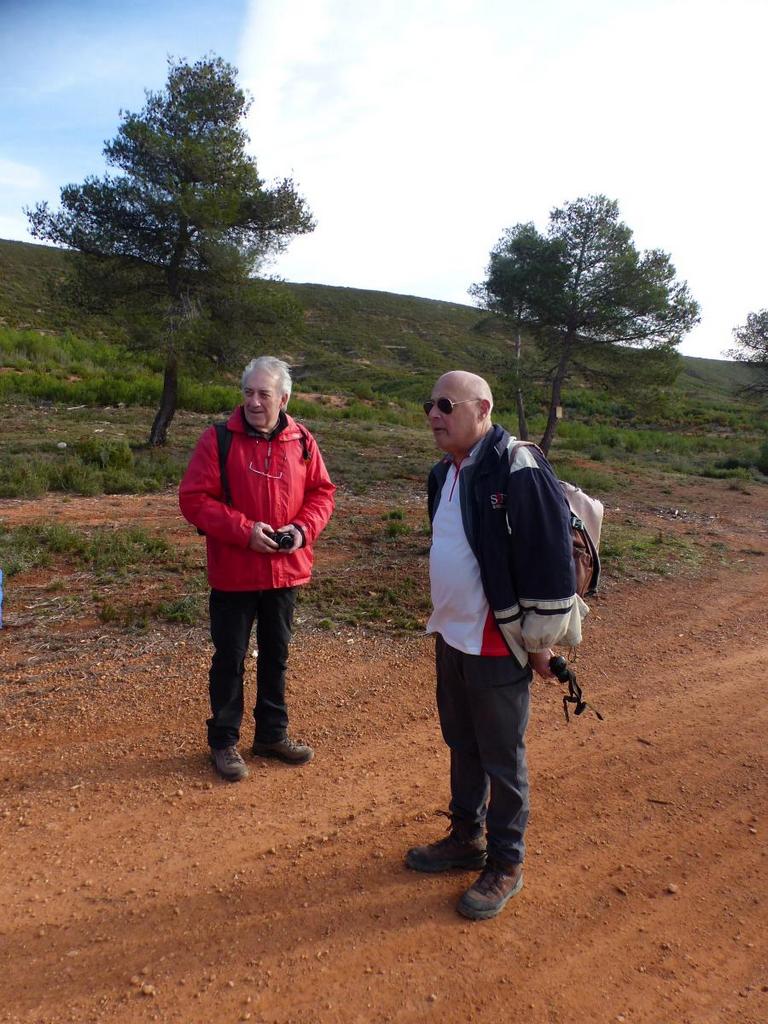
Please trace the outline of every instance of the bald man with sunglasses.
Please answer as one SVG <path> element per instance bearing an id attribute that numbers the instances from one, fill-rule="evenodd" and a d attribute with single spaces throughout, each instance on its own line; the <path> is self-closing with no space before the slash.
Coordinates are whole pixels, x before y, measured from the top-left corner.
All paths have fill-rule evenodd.
<path id="1" fill-rule="evenodd" d="M 585 607 L 577 596 L 571 544 L 570 511 L 552 467 L 538 449 L 516 445 L 510 434 L 492 421 L 493 396 L 486 381 L 471 372 L 452 371 L 440 377 L 424 407 L 436 444 L 446 455 L 429 473 L 428 502 L 432 531 L 430 576 L 433 611 L 426 630 L 436 636 L 437 703 L 443 738 L 450 749 L 451 829 L 444 839 L 408 850 L 405 863 L 416 871 L 480 870 L 479 876 L 461 897 L 456 910 L 469 919 L 493 918 L 522 887 L 529 802 L 525 742 L 532 672 L 550 677 L 549 661 L 554 644 L 576 645 L 581 639 L 581 617 Z"/>

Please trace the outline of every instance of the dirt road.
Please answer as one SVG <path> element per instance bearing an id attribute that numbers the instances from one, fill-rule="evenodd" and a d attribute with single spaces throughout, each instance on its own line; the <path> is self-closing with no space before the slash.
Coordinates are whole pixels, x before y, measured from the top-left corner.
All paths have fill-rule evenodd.
<path id="1" fill-rule="evenodd" d="M 766 857 L 767 776 L 768 550 L 765 535 L 713 576 L 617 586 L 595 603 L 578 675 L 606 721 L 586 715 L 565 725 L 558 687 L 537 682 L 529 740 L 533 804 L 524 890 L 497 920 L 470 924 L 453 907 L 472 875 L 419 876 L 401 865 L 405 848 L 443 833 L 448 761 L 434 713 L 430 641 L 394 640 L 361 632 L 297 633 L 289 682 L 293 728 L 318 750 L 314 762 L 301 769 L 252 761 L 249 780 L 234 786 L 214 779 L 202 744 L 208 647 L 202 630 L 157 629 L 138 639 L 117 631 L 84 627 L 43 645 L 22 628 L 4 630 L 0 763 L 0 1022 L 15 1022 L 260 1022 L 482 1022 L 676 1024 L 757 1024 L 768 1020 L 768 861 Z M 16 522 L 35 510 L 15 504 Z"/>

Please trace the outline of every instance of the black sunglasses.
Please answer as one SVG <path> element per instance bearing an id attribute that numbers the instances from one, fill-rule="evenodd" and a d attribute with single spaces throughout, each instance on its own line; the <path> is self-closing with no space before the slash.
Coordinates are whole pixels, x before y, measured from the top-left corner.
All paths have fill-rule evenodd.
<path id="1" fill-rule="evenodd" d="M 455 405 L 464 404 L 475 401 L 481 401 L 482 399 L 476 398 L 455 402 L 445 397 L 441 397 L 435 401 L 430 399 L 423 403 L 423 407 L 426 415 L 429 415 L 435 405 L 442 414 L 451 414 Z"/>

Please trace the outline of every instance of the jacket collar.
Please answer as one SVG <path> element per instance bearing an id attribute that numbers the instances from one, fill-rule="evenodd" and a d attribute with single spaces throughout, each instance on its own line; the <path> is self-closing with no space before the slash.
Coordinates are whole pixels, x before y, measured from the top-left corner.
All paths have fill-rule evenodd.
<path id="1" fill-rule="evenodd" d="M 271 432 L 267 433 L 257 430 L 250 425 L 245 416 L 242 404 L 237 410 L 237 414 L 239 414 L 239 424 L 246 435 L 257 438 L 270 441 L 274 439 L 288 427 L 288 418 L 285 410 L 281 409 L 278 416 L 277 424 Z"/>
<path id="2" fill-rule="evenodd" d="M 510 436 L 508 432 L 500 426 L 494 424 L 489 431 L 484 434 L 471 450 L 472 463 L 476 466 L 489 456 L 492 449 L 500 459 L 505 450 Z M 446 453 L 440 461 L 448 465 L 454 464 L 454 457 Z"/>
<path id="3" fill-rule="evenodd" d="M 492 450 L 499 460 L 505 451 L 510 437 L 509 433 L 502 427 L 498 424 L 494 424 L 491 430 L 483 437 L 477 450 L 476 461 L 478 462 L 490 457 Z"/>

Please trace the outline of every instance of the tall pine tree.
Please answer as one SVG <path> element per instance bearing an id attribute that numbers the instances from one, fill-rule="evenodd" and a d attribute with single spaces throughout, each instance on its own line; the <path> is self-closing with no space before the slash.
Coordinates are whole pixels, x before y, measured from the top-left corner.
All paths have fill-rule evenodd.
<path id="1" fill-rule="evenodd" d="M 289 302 L 252 285 L 252 279 L 268 258 L 284 249 L 291 238 L 314 229 L 311 214 L 289 178 L 268 186 L 259 176 L 255 160 L 246 153 L 248 138 L 243 123 L 250 104 L 237 84 L 235 68 L 214 56 L 192 64 L 170 61 L 168 79 L 162 92 L 147 92 L 145 105 L 139 113 L 122 112 L 118 135 L 103 149 L 108 165 L 118 172 L 61 189 L 61 210 L 52 213 L 45 202 L 27 211 L 33 235 L 78 251 L 84 257 L 74 261 L 75 286 L 82 301 L 121 312 L 133 345 L 163 349 L 164 371 L 161 401 L 149 435 L 150 444 L 163 445 L 178 402 L 179 369 L 184 360 L 206 354 L 220 360 L 237 351 L 237 340 L 254 334 L 254 326 L 265 320 L 276 322 L 291 312 Z"/>
<path id="2" fill-rule="evenodd" d="M 555 435 L 564 384 L 575 370 L 588 379 L 610 381 L 615 388 L 622 378 L 636 384 L 668 378 L 677 361 L 675 347 L 698 319 L 698 307 L 684 282 L 677 282 L 669 256 L 658 249 L 640 253 L 633 243 L 631 230 L 619 220 L 618 204 L 599 194 L 578 199 L 552 211 L 547 234 L 540 234 L 532 224 L 519 224 L 507 231 L 491 253 L 486 280 L 470 289 L 483 307 L 510 320 L 517 332 L 524 328 L 535 336 L 549 390 L 548 418 L 540 446 L 547 453 Z M 639 358 L 636 349 L 644 349 L 644 358 Z"/>

